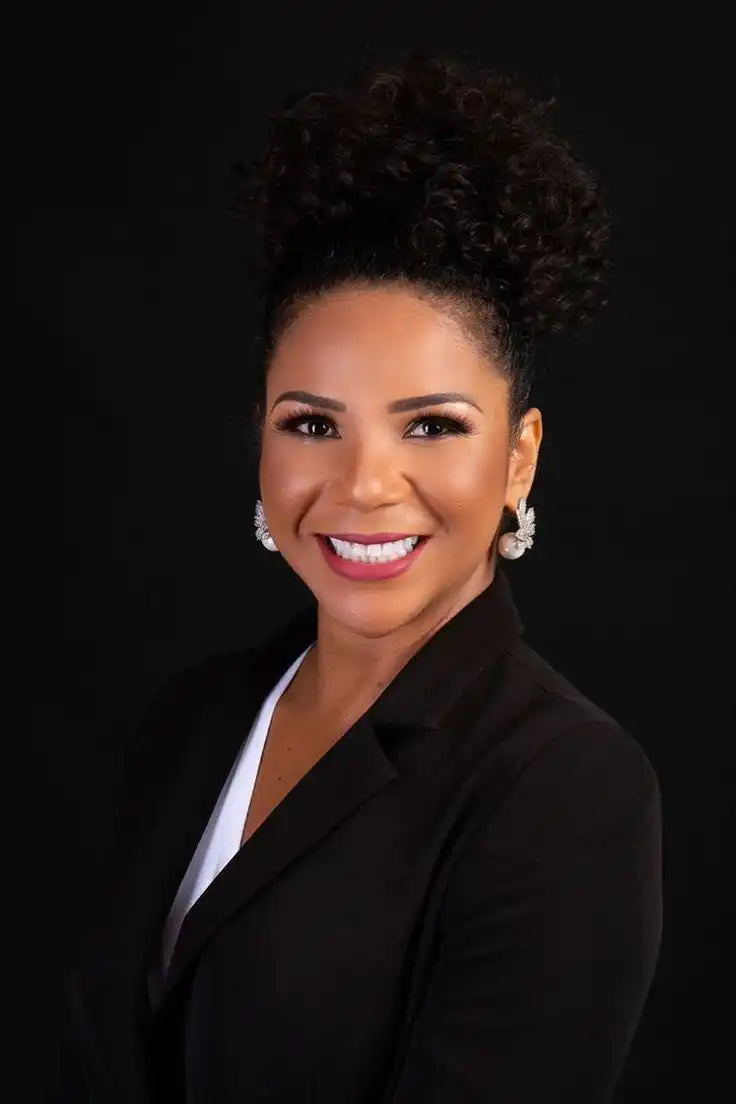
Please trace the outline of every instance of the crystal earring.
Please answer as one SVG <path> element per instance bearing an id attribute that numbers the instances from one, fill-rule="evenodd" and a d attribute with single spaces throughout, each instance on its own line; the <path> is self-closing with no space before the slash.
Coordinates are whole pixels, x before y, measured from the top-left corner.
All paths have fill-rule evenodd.
<path id="1" fill-rule="evenodd" d="M 259 498 L 256 503 L 254 521 L 256 532 L 256 537 L 268 551 L 278 551 L 277 545 L 269 532 L 261 500 Z"/>
<path id="2" fill-rule="evenodd" d="M 517 531 L 504 533 L 499 540 L 498 549 L 501 556 L 513 560 L 518 559 L 528 549 L 532 547 L 535 530 L 535 513 L 533 508 L 527 508 L 526 499 L 522 497 L 519 502 L 516 512 L 518 524 Z"/>

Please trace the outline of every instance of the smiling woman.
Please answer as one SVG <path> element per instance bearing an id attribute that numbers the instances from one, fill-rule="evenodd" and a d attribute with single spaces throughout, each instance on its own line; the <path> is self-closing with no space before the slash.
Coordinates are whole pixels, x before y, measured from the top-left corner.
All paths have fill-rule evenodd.
<path id="1" fill-rule="evenodd" d="M 532 548 L 536 521 L 531 499 L 542 439 L 542 412 L 529 404 L 534 348 L 544 333 L 588 322 L 602 302 L 609 220 L 598 183 L 546 125 L 547 110 L 509 77 L 417 51 L 400 63 L 366 69 L 339 91 L 299 93 L 271 115 L 267 146 L 249 171 L 238 210 L 260 231 L 261 372 L 254 419 L 261 491 L 255 510 L 256 538 L 304 581 L 314 600 L 258 647 L 213 658 L 177 674 L 148 706 L 131 747 L 116 831 L 102 871 L 99 904 L 85 956 L 71 979 L 69 1070 L 57 1101 L 135 1104 L 315 1101 L 324 1104 L 603 1104 L 611 1099 L 652 980 L 661 934 L 661 833 L 659 784 L 643 749 L 621 726 L 528 647 L 500 558 L 514 560 Z"/>
<path id="2" fill-rule="evenodd" d="M 260 480 L 268 529 L 279 551 L 319 600 L 320 644 L 296 677 L 300 684 L 314 677 L 313 691 L 323 703 L 359 691 L 371 671 L 376 682 L 388 682 L 420 638 L 486 588 L 493 577 L 495 536 L 504 506 L 513 509 L 529 493 L 541 437 L 541 414 L 535 407 L 524 412 L 510 445 L 508 382 L 459 322 L 404 283 L 340 287 L 303 306 L 273 349 L 268 368 L 265 417 L 261 435 Z M 391 565 L 350 562 L 387 554 L 329 547 L 323 538 L 347 533 L 352 544 L 375 545 L 381 533 L 428 538 L 412 549 L 389 549 Z M 382 587 L 345 585 L 358 581 L 385 583 Z"/>

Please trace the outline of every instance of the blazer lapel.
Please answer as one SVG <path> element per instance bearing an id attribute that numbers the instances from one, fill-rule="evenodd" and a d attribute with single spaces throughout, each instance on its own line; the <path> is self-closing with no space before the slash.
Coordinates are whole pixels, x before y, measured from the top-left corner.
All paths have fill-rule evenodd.
<path id="1" fill-rule="evenodd" d="M 158 1007 L 162 1008 L 206 942 L 235 910 L 244 907 L 252 897 L 352 813 L 364 802 L 397 776 L 398 771 L 386 755 L 369 722 L 363 717 L 332 746 L 280 803 L 189 910 L 181 929 Z M 219 710 L 208 718 L 205 739 L 231 741 L 233 716 Z"/>

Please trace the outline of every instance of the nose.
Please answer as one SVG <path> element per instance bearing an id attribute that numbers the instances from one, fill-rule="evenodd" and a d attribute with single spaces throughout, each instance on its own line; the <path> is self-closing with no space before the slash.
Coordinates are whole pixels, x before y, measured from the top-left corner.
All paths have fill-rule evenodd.
<path id="1" fill-rule="evenodd" d="M 394 448 L 373 438 L 348 445 L 334 461 L 337 466 L 335 482 L 339 492 L 340 504 L 362 511 L 371 510 L 381 506 L 403 501 L 406 496 L 406 478 L 402 472 Z"/>

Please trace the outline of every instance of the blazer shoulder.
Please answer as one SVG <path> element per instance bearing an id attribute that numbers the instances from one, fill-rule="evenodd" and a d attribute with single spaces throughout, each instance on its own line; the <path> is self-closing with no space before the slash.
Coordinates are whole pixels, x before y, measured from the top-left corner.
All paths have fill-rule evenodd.
<path id="1" fill-rule="evenodd" d="M 505 669 L 510 699 L 515 702 L 514 719 L 500 756 L 490 763 L 488 775 L 495 783 L 499 760 L 507 773 L 507 799 L 528 809 L 530 817 L 548 801 L 550 814 L 580 825 L 588 812 L 592 821 L 607 814 L 613 822 L 619 821 L 627 808 L 658 810 L 661 798 L 658 776 L 644 746 L 617 719 L 583 693 L 530 646 L 519 639 L 507 652 Z"/>
<path id="2" fill-rule="evenodd" d="M 639 740 L 616 718 L 580 690 L 523 640 L 517 640 L 505 651 L 499 681 L 487 686 L 488 696 L 479 718 L 481 729 L 487 726 L 483 752 L 477 768 L 476 799 L 472 802 L 475 814 L 486 815 L 506 796 L 522 799 L 529 785 L 557 794 L 562 803 L 574 806 L 579 797 L 578 786 L 604 804 L 612 793 L 642 797 L 646 801 L 659 802 L 659 782 L 652 762 Z M 477 690 L 484 693 L 483 679 Z"/>
<path id="3" fill-rule="evenodd" d="M 621 728 L 618 720 L 586 695 L 526 642 L 520 639 L 507 652 L 510 675 L 522 685 L 525 694 L 539 702 L 550 714 L 556 713 L 565 718 L 565 726 L 598 723 L 617 729 Z"/>
<path id="4" fill-rule="evenodd" d="M 203 711 L 210 705 L 228 697 L 246 677 L 256 651 L 252 646 L 241 649 L 211 654 L 184 666 L 178 667 L 163 677 L 145 699 L 139 709 L 123 754 L 125 776 L 135 775 L 155 758 L 165 759 L 175 746 L 180 745 Z"/>
<path id="5" fill-rule="evenodd" d="M 198 703 L 206 704 L 228 690 L 252 663 L 258 651 L 253 646 L 242 649 L 213 653 L 186 665 L 175 668 L 161 679 L 144 701 L 139 712 L 140 724 L 154 717 L 159 718 L 169 710 L 175 710 L 179 704 L 190 708 Z"/>

